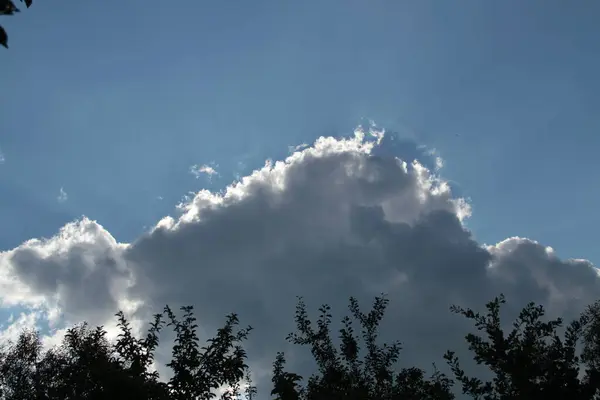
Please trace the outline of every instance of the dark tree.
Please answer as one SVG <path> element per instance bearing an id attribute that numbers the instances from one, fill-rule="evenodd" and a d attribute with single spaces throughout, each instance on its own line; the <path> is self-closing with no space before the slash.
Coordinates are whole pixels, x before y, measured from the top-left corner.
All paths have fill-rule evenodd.
<path id="1" fill-rule="evenodd" d="M 356 400 L 437 399 L 442 400 L 455 398 L 450 390 L 452 382 L 437 370 L 428 378 L 423 370 L 416 368 L 405 368 L 396 373 L 394 366 L 398 360 L 401 349 L 400 343 L 378 345 L 378 328 L 389 301 L 382 296 L 375 299 L 372 310 L 367 314 L 361 311 L 356 299 L 351 298 L 349 308 L 351 316 L 347 316 L 342 319 L 342 327 L 339 331 L 339 346 L 334 345 L 330 327 L 332 319 L 329 305 L 324 305 L 319 309 L 320 314 L 315 327 L 309 319 L 304 302 L 300 298 L 296 311 L 297 332 L 289 335 L 288 340 L 293 343 L 309 347 L 318 367 L 318 372 L 312 375 L 304 386 L 300 385 L 303 379 L 300 375 L 284 371 L 285 359 L 283 353 L 278 353 L 274 364 L 272 380 L 274 387 L 271 393 L 278 400 L 301 400 L 332 399 Z M 357 322 L 360 327 L 360 336 L 356 333 L 353 325 Z"/>
<path id="2" fill-rule="evenodd" d="M 38 332 L 26 331 L 22 333 L 16 343 L 3 352 L 0 368 L 0 379 L 3 399 L 94 399 L 105 398 L 126 399 L 122 394 L 128 392 L 120 389 L 119 385 L 127 384 L 123 378 L 125 372 L 113 356 L 109 342 L 105 338 L 106 332 L 100 327 L 92 330 L 85 323 L 68 330 L 61 345 L 46 352 L 42 352 L 42 345 Z"/>
<path id="3" fill-rule="evenodd" d="M 168 306 L 165 310 L 169 326 L 173 327 L 176 334 L 171 361 L 168 365 L 174 374 L 168 382 L 162 381 L 157 372 L 152 370 L 155 351 L 159 343 L 159 335 L 165 324 L 162 313 L 156 315 L 145 337 L 136 339 L 124 314 L 119 312 L 117 316 L 121 332 L 114 344 L 106 339 L 106 331 L 101 327 L 91 329 L 85 323 L 69 329 L 60 345 L 44 352 L 39 335 L 36 331 L 24 331 L 15 343 L 10 344 L 0 352 L 0 400 L 88 400 L 115 399 L 150 400 L 209 399 L 215 396 L 214 391 L 223 386 L 231 387 L 221 398 L 230 399 L 241 394 L 242 383 L 247 382 L 246 397 L 251 398 L 256 390 L 250 385 L 248 368 L 245 362 L 246 354 L 240 344 L 247 338 L 250 328 L 238 329 L 238 318 L 233 314 L 228 316 L 225 325 L 207 345 L 201 348 L 196 332 L 197 328 L 191 307 L 182 307 L 183 319 L 179 320 Z"/>
<path id="4" fill-rule="evenodd" d="M 563 325 L 561 318 L 543 322 L 544 310 L 542 306 L 531 303 L 524 308 L 514 323 L 511 331 L 506 334 L 502 329 L 500 315 L 501 305 L 505 303 L 505 297 L 501 296 L 487 304 L 487 313 L 483 315 L 475 311 L 454 306 L 451 310 L 473 321 L 476 328 L 485 335 L 467 334 L 466 340 L 477 364 L 484 365 L 492 372 L 492 380 L 486 381 L 468 376 L 461 367 L 458 357 L 450 350 L 445 357 L 456 379 L 462 386 L 463 393 L 475 399 L 495 400 L 522 399 L 534 400 L 552 398 L 579 400 L 600 399 L 600 382 L 598 378 L 599 345 L 600 305 L 596 304 L 589 307 L 578 320 L 573 321 L 564 328 L 564 335 L 559 333 Z M 582 352 L 576 347 L 583 342 Z"/>
<path id="5" fill-rule="evenodd" d="M 332 337 L 330 307 L 323 305 L 315 325 L 309 319 L 305 303 L 299 299 L 295 317 L 297 331 L 287 336 L 290 342 L 309 348 L 316 363 L 317 371 L 305 381 L 302 376 L 285 370 L 285 354 L 278 353 L 273 366 L 273 396 L 279 400 L 453 400 L 452 386 L 456 380 L 466 397 L 483 400 L 503 400 L 560 398 L 579 400 L 600 400 L 600 301 L 589 306 L 578 319 L 564 327 L 561 319 L 545 320 L 543 307 L 530 303 L 520 313 L 509 332 L 503 330 L 500 313 L 505 297 L 501 296 L 487 304 L 486 314 L 454 306 L 450 310 L 472 320 L 479 334 L 467 334 L 466 340 L 477 364 L 486 367 L 492 377 L 488 380 L 467 376 L 454 352 L 449 352 L 444 356 L 455 379 L 450 378 L 435 369 L 431 377 L 419 368 L 396 368 L 401 350 L 400 343 L 378 344 L 378 328 L 389 302 L 383 297 L 376 298 L 370 313 L 362 313 L 356 299 L 350 298 L 350 315 L 343 318 L 338 337 Z M 101 400 L 105 399 L 164 400 L 213 399 L 217 388 L 229 387 L 222 399 L 254 398 L 257 390 L 251 385 L 245 352 L 242 346 L 252 328 L 240 329 L 236 314 L 228 315 L 223 327 L 201 348 L 192 307 L 183 307 L 181 319 L 167 306 L 163 313 L 155 315 L 146 335 L 140 338 L 134 336 L 129 322 L 121 312 L 117 313 L 120 334 L 114 342 L 108 341 L 103 327 L 91 328 L 85 323 L 69 329 L 60 345 L 45 351 L 37 331 L 24 330 L 17 340 L 0 350 L 0 400 Z M 162 379 L 153 367 L 160 334 L 165 327 L 173 328 L 175 335 L 171 361 L 166 365 L 173 372 L 169 380 Z"/>
<path id="6" fill-rule="evenodd" d="M 582 361 L 586 366 L 589 379 L 600 383 L 600 301 L 596 301 L 585 310 L 579 322 L 583 325 L 583 348 L 581 356 Z"/>
<path id="7" fill-rule="evenodd" d="M 11 0 L 0 0 L 0 15 L 7 15 L 11 16 L 21 11 L 16 6 Z M 7 33 L 4 28 L 0 24 L 0 43 L 3 47 L 8 48 L 8 37 Z M 25 4 L 28 9 L 32 4 L 32 0 L 19 0 Z"/>
<path id="8" fill-rule="evenodd" d="M 192 306 L 182 308 L 184 315 L 182 320 L 178 320 L 170 309 L 166 306 L 165 313 L 169 321 L 169 325 L 173 327 L 177 335 L 172 351 L 172 361 L 166 365 L 173 370 L 173 375 L 168 384 L 170 391 L 171 398 L 177 400 L 198 399 L 203 400 L 213 398 L 212 391 L 226 385 L 231 389 L 222 396 L 226 399 L 236 398 L 240 394 L 242 381 L 249 380 L 249 370 L 245 362 L 246 358 L 246 353 L 241 344 L 247 337 L 252 328 L 240 329 L 236 331 L 239 321 L 235 314 L 228 315 L 224 328 L 219 329 L 215 337 L 208 340 L 208 344 L 200 349 L 196 332 L 197 328 L 196 320 L 192 312 Z M 249 398 L 253 393 L 253 389 L 250 385 Z"/>

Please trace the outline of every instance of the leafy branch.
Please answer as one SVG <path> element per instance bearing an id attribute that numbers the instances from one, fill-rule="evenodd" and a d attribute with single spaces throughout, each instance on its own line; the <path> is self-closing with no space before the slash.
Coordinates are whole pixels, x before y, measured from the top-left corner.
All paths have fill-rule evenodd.
<path id="1" fill-rule="evenodd" d="M 12 0 L 0 0 L 0 15 L 6 15 L 11 16 L 15 14 L 20 12 L 20 9 L 14 4 Z M 8 35 L 5 29 L 0 24 L 0 43 L 3 47 L 8 48 Z M 32 0 L 20 0 L 28 9 L 32 4 Z"/>

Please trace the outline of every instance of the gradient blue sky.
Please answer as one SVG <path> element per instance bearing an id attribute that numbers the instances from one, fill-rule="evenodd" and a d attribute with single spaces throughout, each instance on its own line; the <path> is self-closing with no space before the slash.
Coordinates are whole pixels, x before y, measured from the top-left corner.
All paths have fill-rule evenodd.
<path id="1" fill-rule="evenodd" d="M 18 16 L 1 19 L 10 36 L 10 50 L 0 52 L 0 148 L 5 159 L 0 169 L 0 249 L 9 249 L 30 238 L 53 235 L 64 223 L 84 214 L 102 223 L 119 241 L 127 242 L 172 210 L 185 193 L 205 187 L 221 188 L 235 177 L 263 164 L 265 159 L 285 157 L 289 146 L 311 141 L 320 135 L 349 133 L 365 117 L 418 143 L 437 149 L 446 162 L 442 175 L 458 183 L 462 195 L 472 198 L 474 216 L 469 224 L 480 241 L 491 243 L 515 235 L 530 237 L 553 246 L 562 257 L 587 258 L 599 264 L 600 254 L 597 244 L 600 150 L 600 3 L 596 1 L 336 1 L 198 1 L 168 2 L 133 0 L 96 2 L 38 2 Z M 214 162 L 220 175 L 209 182 L 189 174 L 190 165 Z M 56 201 L 62 186 L 69 197 L 65 202 Z"/>

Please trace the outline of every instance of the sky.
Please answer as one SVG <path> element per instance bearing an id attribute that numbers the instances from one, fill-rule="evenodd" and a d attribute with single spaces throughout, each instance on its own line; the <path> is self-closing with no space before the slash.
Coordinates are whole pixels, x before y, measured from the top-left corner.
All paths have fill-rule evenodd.
<path id="1" fill-rule="evenodd" d="M 209 332 L 223 314 L 240 309 L 254 325 L 272 326 L 275 315 L 293 310 L 294 295 L 310 295 L 315 308 L 321 300 L 336 301 L 357 293 L 365 298 L 383 288 L 396 293 L 395 321 L 418 321 L 406 340 L 434 340 L 441 324 L 412 315 L 408 304 L 446 313 L 450 300 L 481 306 L 493 290 L 512 294 L 517 304 L 531 300 L 550 302 L 557 311 L 574 310 L 600 295 L 600 285 L 594 271 L 600 259 L 597 238 L 600 164 L 596 155 L 600 142 L 600 50 L 600 3 L 548 1 L 302 1 L 220 1 L 180 2 L 169 7 L 156 1 L 131 0 L 110 5 L 100 1 L 68 5 L 41 1 L 16 16 L 0 21 L 9 33 L 10 50 L 0 52 L 0 154 L 0 285 L 3 289 L 1 320 L 25 310 L 21 323 L 52 324 L 53 319 L 106 321 L 119 306 L 139 310 L 166 302 L 191 302 L 202 308 Z M 273 359 L 267 338 L 254 343 L 257 365 Z M 247 293 L 213 305 L 219 287 Z M 326 282 L 346 288 L 329 296 L 319 291 Z M 284 339 L 287 327 L 278 325 L 272 331 Z"/>

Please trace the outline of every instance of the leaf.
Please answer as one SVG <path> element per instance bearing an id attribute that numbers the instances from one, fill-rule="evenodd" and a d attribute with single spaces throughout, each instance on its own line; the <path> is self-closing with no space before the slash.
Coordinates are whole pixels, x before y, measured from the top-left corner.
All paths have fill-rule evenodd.
<path id="1" fill-rule="evenodd" d="M 20 0 L 25 3 L 27 8 L 29 8 L 32 4 L 32 0 Z"/>
<path id="2" fill-rule="evenodd" d="M 8 48 L 8 36 L 5 30 L 1 25 L 0 27 L 0 45 L 1 45 L 6 48 Z"/>
<path id="3" fill-rule="evenodd" d="M 0 15 L 14 15 L 15 12 L 20 12 L 20 11 L 14 4 L 11 0 L 1 0 L 0 3 Z"/>

